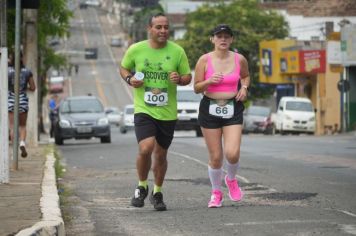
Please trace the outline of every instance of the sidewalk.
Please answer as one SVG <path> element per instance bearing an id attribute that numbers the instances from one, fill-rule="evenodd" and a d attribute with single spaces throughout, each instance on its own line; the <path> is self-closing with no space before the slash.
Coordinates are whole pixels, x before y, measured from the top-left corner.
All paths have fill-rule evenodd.
<path id="1" fill-rule="evenodd" d="M 49 153 L 48 138 L 44 137 L 45 142 L 41 141 L 37 148 L 27 148 L 29 154 L 27 158 L 21 158 L 19 155 L 18 164 L 18 171 L 10 170 L 10 184 L 0 184 L 0 236 L 21 235 L 21 236 L 38 235 L 65 235 L 64 226 L 59 207 L 59 198 L 57 192 L 56 180 L 55 178 L 53 149 Z"/>

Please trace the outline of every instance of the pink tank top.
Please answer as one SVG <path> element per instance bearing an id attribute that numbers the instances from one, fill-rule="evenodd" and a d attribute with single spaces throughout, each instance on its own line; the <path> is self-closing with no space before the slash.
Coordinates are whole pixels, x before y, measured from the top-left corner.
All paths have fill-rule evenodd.
<path id="1" fill-rule="evenodd" d="M 209 92 L 237 92 L 238 84 L 238 83 L 240 79 L 240 68 L 239 57 L 237 53 L 234 53 L 235 57 L 235 65 L 236 65 L 234 70 L 228 74 L 224 75 L 223 78 L 222 82 L 218 84 L 213 84 L 209 85 L 206 91 Z M 212 60 L 210 54 L 206 54 L 207 60 L 207 69 L 205 73 L 205 77 L 204 78 L 205 80 L 212 76 L 214 72 L 214 69 L 212 64 Z"/>

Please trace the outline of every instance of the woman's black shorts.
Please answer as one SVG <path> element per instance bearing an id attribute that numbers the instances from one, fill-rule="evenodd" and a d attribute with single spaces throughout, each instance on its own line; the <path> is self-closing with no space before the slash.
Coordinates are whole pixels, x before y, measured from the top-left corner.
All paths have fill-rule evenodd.
<path id="1" fill-rule="evenodd" d="M 166 121 L 158 120 L 144 113 L 138 113 L 134 115 L 135 133 L 138 144 L 142 140 L 149 137 L 155 137 L 158 144 L 164 149 L 168 149 L 173 139 L 174 132 L 176 123 L 176 120 Z"/>
<path id="2" fill-rule="evenodd" d="M 206 96 L 204 96 L 200 103 L 198 121 L 200 126 L 204 128 L 214 129 L 223 127 L 224 126 L 239 124 L 243 124 L 243 116 L 244 106 L 242 102 L 240 101 L 236 101 L 235 99 L 231 99 L 229 100 L 233 101 L 234 107 L 234 115 L 230 118 L 224 118 L 216 116 L 209 114 L 209 108 L 211 99 Z"/>

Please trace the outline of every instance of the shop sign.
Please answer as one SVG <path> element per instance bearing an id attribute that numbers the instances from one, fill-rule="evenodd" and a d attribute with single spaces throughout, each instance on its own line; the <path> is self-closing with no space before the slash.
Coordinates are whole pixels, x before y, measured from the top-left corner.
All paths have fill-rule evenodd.
<path id="1" fill-rule="evenodd" d="M 262 58 L 261 60 L 262 68 L 264 75 L 269 76 L 273 75 L 272 74 L 272 53 L 270 49 L 262 49 Z"/>
<path id="2" fill-rule="evenodd" d="M 299 56 L 298 51 L 282 51 L 280 55 L 280 69 L 281 73 L 293 74 L 298 73 L 299 73 Z"/>
<path id="3" fill-rule="evenodd" d="M 325 51 L 326 50 L 306 50 L 302 51 L 299 51 L 300 65 L 300 73 L 325 73 L 326 64 Z"/>
<path id="4" fill-rule="evenodd" d="M 328 41 L 327 44 L 327 63 L 329 64 L 333 64 L 340 65 L 342 61 L 341 54 L 341 45 L 340 41 Z"/>
<path id="5" fill-rule="evenodd" d="M 341 30 L 341 46 L 342 64 L 346 66 L 349 66 L 356 65 L 356 26 L 355 24 L 351 24 L 349 25 L 345 25 Z"/>

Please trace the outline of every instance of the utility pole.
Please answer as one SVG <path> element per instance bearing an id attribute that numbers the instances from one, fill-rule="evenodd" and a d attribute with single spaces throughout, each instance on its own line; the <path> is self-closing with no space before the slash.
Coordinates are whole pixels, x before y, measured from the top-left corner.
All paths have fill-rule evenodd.
<path id="1" fill-rule="evenodd" d="M 1 79 L 0 82 L 0 137 L 0 183 L 9 183 L 9 143 L 8 136 L 9 138 L 8 127 L 8 97 L 8 86 L 7 79 Z M 7 43 L 7 0 L 0 0 L 0 78 L 7 78 L 7 71 L 8 64 L 7 62 L 8 56 L 7 47 L 6 49 Z"/>
<path id="2" fill-rule="evenodd" d="M 24 9 L 24 20 L 23 18 L 25 29 L 24 43 L 25 57 L 25 63 L 27 67 L 31 70 L 34 78 L 37 89 L 35 92 L 28 92 L 29 101 L 29 105 L 28 118 L 26 127 L 27 131 L 27 137 L 26 139 L 29 146 L 36 147 L 38 146 L 38 119 L 38 96 L 40 89 L 41 91 L 38 76 L 38 53 L 37 14 L 37 9 Z"/>
<path id="3" fill-rule="evenodd" d="M 9 183 L 9 148 L 8 115 L 8 86 L 7 79 L 1 79 L 0 82 L 0 122 L 0 183 Z M 7 48 L 1 46 L 0 49 L 1 56 L 0 57 L 0 78 L 7 78 L 7 69 L 8 65 L 7 60 L 8 59 L 7 52 Z"/>
<path id="4" fill-rule="evenodd" d="M 12 142 L 13 146 L 12 165 L 13 170 L 18 170 L 18 161 L 19 127 L 19 93 L 20 71 L 20 48 L 21 36 L 20 32 L 21 22 L 21 0 L 16 0 L 16 4 L 15 35 L 15 81 L 14 90 L 15 96 L 14 113 L 13 138 Z"/>

